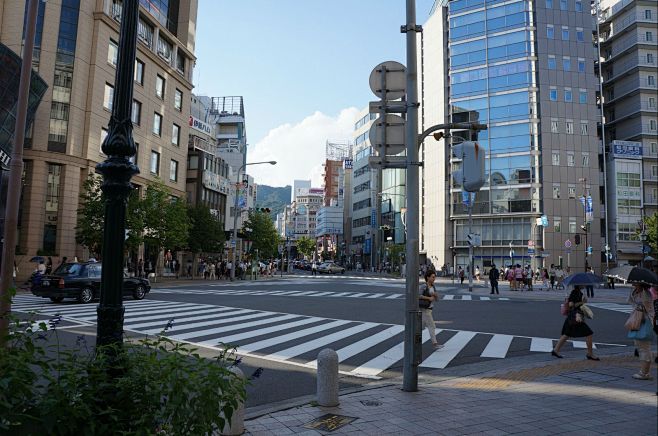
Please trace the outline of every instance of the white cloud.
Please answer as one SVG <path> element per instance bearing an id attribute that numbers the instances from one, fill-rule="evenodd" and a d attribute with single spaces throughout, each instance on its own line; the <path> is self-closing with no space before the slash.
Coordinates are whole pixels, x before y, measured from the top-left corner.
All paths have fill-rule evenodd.
<path id="1" fill-rule="evenodd" d="M 248 162 L 276 160 L 278 164 L 274 166 L 264 165 L 256 165 L 249 168 L 248 173 L 255 177 L 256 184 L 263 184 L 273 186 L 279 186 L 292 185 L 294 179 L 311 179 L 313 187 L 320 187 L 322 183 L 323 164 L 325 160 L 325 145 L 327 140 L 343 141 L 352 139 L 354 121 L 359 111 L 357 108 L 352 107 L 341 110 L 337 116 L 332 117 L 317 111 L 296 124 L 287 123 L 270 130 L 267 135 L 248 151 Z"/>

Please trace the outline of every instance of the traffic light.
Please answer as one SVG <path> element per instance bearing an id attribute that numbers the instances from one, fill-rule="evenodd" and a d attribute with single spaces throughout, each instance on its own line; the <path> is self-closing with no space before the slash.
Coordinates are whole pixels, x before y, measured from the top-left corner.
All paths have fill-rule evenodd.
<path id="1" fill-rule="evenodd" d="M 581 239 L 580 234 L 576 234 L 574 238 L 575 244 L 576 245 L 580 245 Z"/>
<path id="2" fill-rule="evenodd" d="M 269 208 L 258 208 L 256 209 L 258 212 L 265 213 L 269 214 L 271 211 L 271 209 Z"/>
<path id="3" fill-rule="evenodd" d="M 465 141 L 452 147 L 455 157 L 462 160 L 462 164 L 461 169 L 453 173 L 453 177 L 458 184 L 462 185 L 464 190 L 468 192 L 477 192 L 485 183 L 484 171 L 485 151 L 477 142 L 469 141 Z"/>

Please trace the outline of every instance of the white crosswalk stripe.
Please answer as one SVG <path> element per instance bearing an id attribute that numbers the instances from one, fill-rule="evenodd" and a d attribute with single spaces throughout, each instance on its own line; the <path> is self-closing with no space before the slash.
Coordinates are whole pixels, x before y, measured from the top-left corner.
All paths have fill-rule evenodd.
<path id="1" fill-rule="evenodd" d="M 283 290 L 263 291 L 258 291 L 242 289 L 218 289 L 198 290 L 176 289 L 160 288 L 151 291 L 152 295 L 160 293 L 167 294 L 171 293 L 180 294 L 190 293 L 195 294 L 218 295 L 261 296 L 311 297 L 342 298 L 390 299 L 403 299 L 404 295 L 401 293 L 390 294 L 379 292 L 337 292 L 325 291 L 321 292 L 315 291 L 287 291 Z M 467 295 L 440 294 L 440 299 L 444 300 L 465 301 L 509 301 L 509 298 L 505 297 L 492 298 L 487 296 Z"/>
<path id="2" fill-rule="evenodd" d="M 317 368 L 317 360 L 307 358 L 326 346 L 336 349 L 343 373 L 360 377 L 379 378 L 383 372 L 392 369 L 399 371 L 404 354 L 404 326 L 390 324 L 344 320 L 213 305 L 152 300 L 126 301 L 125 330 L 147 334 L 160 333 L 171 319 L 174 325 L 164 334 L 169 338 L 194 344 L 219 349 L 225 344 L 237 346 L 240 354 L 312 368 Z M 446 329 L 437 329 L 437 335 L 445 348 L 431 351 L 421 363 L 421 368 L 434 369 L 446 368 L 459 357 L 479 357 L 483 359 L 506 358 L 511 350 L 518 351 L 547 353 L 553 348 L 554 339 Z M 34 311 L 40 315 L 52 316 L 58 314 L 73 322 L 95 321 L 96 307 L 90 305 L 68 304 L 55 304 L 35 296 L 21 295 L 14 298 L 13 311 Z M 428 331 L 423 329 L 422 340 L 426 353 L 430 348 Z M 570 341 L 574 349 L 586 347 L 583 341 Z M 347 293 L 355 298 L 364 298 L 358 293 Z M 599 347 L 621 345 L 597 343 Z M 473 340 L 478 337 L 489 340 Z"/>
<path id="3" fill-rule="evenodd" d="M 593 303 L 587 302 L 587 306 L 591 307 L 621 312 L 630 314 L 634 308 L 631 304 L 608 303 Z"/>

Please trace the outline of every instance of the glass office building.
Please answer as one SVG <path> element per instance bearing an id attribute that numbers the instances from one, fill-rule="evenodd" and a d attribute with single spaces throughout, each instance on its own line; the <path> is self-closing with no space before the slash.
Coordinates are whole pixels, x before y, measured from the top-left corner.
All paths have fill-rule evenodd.
<path id="1" fill-rule="evenodd" d="M 487 150 L 485 186 L 475 195 L 473 206 L 473 233 L 481 234 L 482 246 L 475 251 L 475 265 L 482 267 L 515 263 L 537 266 L 555 264 L 584 267 L 586 246 L 575 247 L 567 254 L 564 241 L 573 240 L 576 233 L 588 234 L 588 245 L 600 242 L 600 210 L 595 211 L 596 220 L 587 221 L 579 196 L 592 195 L 596 208 L 600 206 L 598 157 L 596 90 L 596 78 L 593 73 L 595 51 L 592 41 L 592 16 L 579 0 L 525 0 L 504 2 L 500 0 L 457 0 L 448 2 L 447 26 L 448 30 L 448 119 L 453 122 L 480 122 L 488 125 L 488 130 L 479 133 L 478 142 Z M 453 182 L 450 190 L 449 211 L 454 234 L 452 250 L 454 264 L 463 267 L 468 264 L 467 213 L 460 187 Z M 468 138 L 468 132 L 453 132 L 452 144 Z M 588 263 L 600 264 L 599 256 L 589 256 Z"/>

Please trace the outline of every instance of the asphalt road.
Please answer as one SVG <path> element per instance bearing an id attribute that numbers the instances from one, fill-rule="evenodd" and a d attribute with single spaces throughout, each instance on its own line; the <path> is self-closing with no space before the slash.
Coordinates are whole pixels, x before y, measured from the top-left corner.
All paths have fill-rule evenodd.
<path id="1" fill-rule="evenodd" d="M 263 368 L 262 375 L 250 384 L 247 407 L 254 407 L 315 393 L 315 359 L 320 349 L 331 348 L 339 352 L 342 388 L 362 385 L 378 379 L 401 376 L 402 366 L 404 314 L 403 280 L 337 276 L 294 276 L 283 279 L 252 281 L 204 281 L 158 284 L 144 301 L 124 300 L 127 308 L 124 328 L 132 334 L 156 334 L 173 318 L 173 328 L 166 333 L 171 338 L 201 346 L 203 354 L 214 355 L 222 342 L 238 345 L 238 354 L 244 355 L 241 367 L 249 377 L 257 368 Z M 533 353 L 548 353 L 559 335 L 564 319 L 559 312 L 559 300 L 535 292 L 532 299 L 515 292 L 505 292 L 499 296 L 490 296 L 480 288 L 471 294 L 464 288 L 448 283 L 438 283 L 440 299 L 435 305 L 434 316 L 438 331 L 438 341 L 446 346 L 435 352 L 425 331 L 423 337 L 423 359 L 419 372 L 434 371 L 469 363 L 512 358 Z M 45 317 L 61 312 L 68 329 L 93 333 L 97 305 L 57 304 L 30 295 L 19 295 L 15 302 L 14 311 L 38 310 Z M 623 330 L 627 305 L 608 303 L 598 307 L 594 301 L 595 319 L 589 321 L 597 348 L 631 345 Z M 563 350 L 584 347 L 584 342 L 577 339 L 572 343 L 568 343 Z"/>

